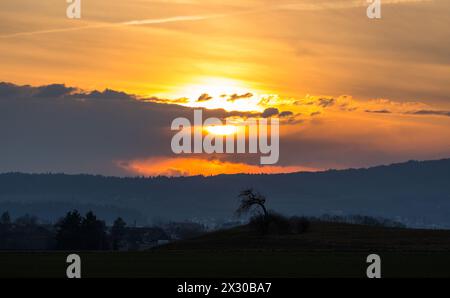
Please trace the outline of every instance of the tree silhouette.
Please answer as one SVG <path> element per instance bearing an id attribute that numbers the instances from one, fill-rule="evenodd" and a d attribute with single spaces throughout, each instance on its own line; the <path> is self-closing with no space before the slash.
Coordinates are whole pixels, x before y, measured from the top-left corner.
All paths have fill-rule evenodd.
<path id="1" fill-rule="evenodd" d="M 9 212 L 5 212 L 1 215 L 0 219 L 0 223 L 1 225 L 10 226 L 11 224 L 11 218 Z"/>
<path id="2" fill-rule="evenodd" d="M 62 250 L 78 250 L 82 249 L 81 236 L 81 224 L 82 218 L 78 211 L 74 210 L 75 211 L 68 212 L 64 218 L 63 218 L 56 224 L 57 232 L 56 236 L 55 236 L 57 244 L 56 243 L 56 248 Z"/>
<path id="3" fill-rule="evenodd" d="M 93 212 L 88 212 L 85 217 L 82 217 L 76 209 L 75 211 L 69 212 L 56 225 L 57 230 L 56 239 L 56 248 L 62 250 L 104 250 L 108 248 L 105 222 L 97 219 Z"/>
<path id="4" fill-rule="evenodd" d="M 0 217 L 0 247 L 4 247 L 3 246 L 7 240 L 6 240 L 10 231 L 12 226 L 10 217 L 9 212 L 4 212 Z"/>
<path id="5" fill-rule="evenodd" d="M 86 215 L 81 221 L 82 243 L 82 248 L 88 250 L 104 250 L 108 248 L 107 241 L 106 230 L 106 226 L 104 221 L 98 220 L 92 211 L 89 211 Z"/>
<path id="6" fill-rule="evenodd" d="M 263 195 L 258 192 L 255 191 L 251 188 L 250 188 L 240 192 L 239 197 L 241 200 L 240 205 L 236 212 L 239 215 L 245 214 L 250 212 L 253 207 L 253 206 L 257 206 L 261 208 L 263 212 L 265 220 L 267 220 L 269 215 L 267 210 L 265 206 L 266 199 Z"/>
<path id="7" fill-rule="evenodd" d="M 244 190 L 240 192 L 239 197 L 241 200 L 240 205 L 236 212 L 239 216 L 243 214 L 249 213 L 252 209 L 255 206 L 259 207 L 263 212 L 263 216 L 262 220 L 259 225 L 261 231 L 263 235 L 267 234 L 269 225 L 269 214 L 265 206 L 266 198 L 260 193 L 255 191 L 251 188 Z"/>

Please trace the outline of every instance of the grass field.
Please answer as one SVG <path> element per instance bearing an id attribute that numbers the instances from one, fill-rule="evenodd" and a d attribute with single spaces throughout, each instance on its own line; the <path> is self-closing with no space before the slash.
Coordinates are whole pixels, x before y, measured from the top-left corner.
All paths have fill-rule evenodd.
<path id="1" fill-rule="evenodd" d="M 367 254 L 378 253 L 382 260 L 382 276 L 387 277 L 450 277 L 450 231 L 441 231 L 394 229 L 330 223 L 313 223 L 309 232 L 298 235 L 272 236 L 260 237 L 246 227 L 212 233 L 194 239 L 171 243 L 167 246 L 143 252 L 80 252 L 82 263 L 82 276 L 87 277 L 221 277 L 225 278 L 252 277 L 365 277 Z M 65 277 L 66 264 L 65 260 L 69 252 L 0 252 L 0 277 Z"/>

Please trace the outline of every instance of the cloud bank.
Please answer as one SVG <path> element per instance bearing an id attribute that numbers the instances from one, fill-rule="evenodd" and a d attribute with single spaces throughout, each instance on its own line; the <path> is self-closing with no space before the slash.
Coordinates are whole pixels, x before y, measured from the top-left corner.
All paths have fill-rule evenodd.
<path id="1" fill-rule="evenodd" d="M 355 100 L 348 96 L 335 97 L 311 96 L 300 99 L 267 100 L 268 108 L 262 113 L 228 112 L 221 110 L 204 110 L 204 117 L 216 117 L 222 119 L 230 117 L 268 117 L 277 115 L 281 117 L 280 162 L 272 167 L 260 167 L 256 157 L 248 155 L 188 155 L 178 156 L 171 153 L 170 144 L 173 133 L 170 129 L 171 121 L 178 117 L 193 118 L 193 109 L 168 101 L 164 103 L 109 89 L 102 91 L 85 91 L 59 84 L 37 87 L 0 83 L 0 171 L 85 173 L 122 176 L 135 175 L 194 175 L 198 174 L 284 172 L 367 166 L 411 159 L 430 159 L 450 156 L 450 120 L 448 111 L 431 107 L 422 103 L 398 103 L 383 99 L 366 102 Z M 277 102 L 279 107 L 269 107 Z"/>

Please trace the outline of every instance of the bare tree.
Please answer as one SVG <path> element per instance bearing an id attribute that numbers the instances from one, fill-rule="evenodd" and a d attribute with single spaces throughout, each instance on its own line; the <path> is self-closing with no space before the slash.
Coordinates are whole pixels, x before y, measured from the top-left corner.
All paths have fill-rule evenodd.
<path id="1" fill-rule="evenodd" d="M 240 205 L 236 212 L 239 215 L 245 214 L 249 212 L 252 208 L 253 206 L 257 206 L 261 208 L 264 214 L 264 218 L 267 222 L 268 218 L 268 212 L 265 206 L 266 199 L 263 195 L 258 192 L 255 191 L 251 188 L 250 188 L 240 192 L 239 197 L 241 201 Z"/>

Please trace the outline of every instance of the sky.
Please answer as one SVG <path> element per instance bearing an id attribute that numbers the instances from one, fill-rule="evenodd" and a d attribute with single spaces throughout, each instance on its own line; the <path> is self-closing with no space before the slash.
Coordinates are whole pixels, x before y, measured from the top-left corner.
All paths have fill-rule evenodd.
<path id="1" fill-rule="evenodd" d="M 372 20 L 366 17 L 367 2 L 356 0 L 303 0 L 279 1 L 257 0 L 224 1 L 178 0 L 82 1 L 82 19 L 66 18 L 67 1 L 2 0 L 0 4 L 0 83 L 0 135 L 0 171 L 85 173 L 111 175 L 213 175 L 223 173 L 271 173 L 364 167 L 416 159 L 450 158 L 450 2 L 445 0 L 382 0 L 382 19 Z M 170 147 L 172 120 L 180 116 L 192 118 L 194 108 L 204 108 L 206 115 L 227 119 L 241 119 L 270 112 L 281 118 L 280 159 L 276 165 L 261 166 L 255 156 L 224 154 L 174 155 Z"/>

